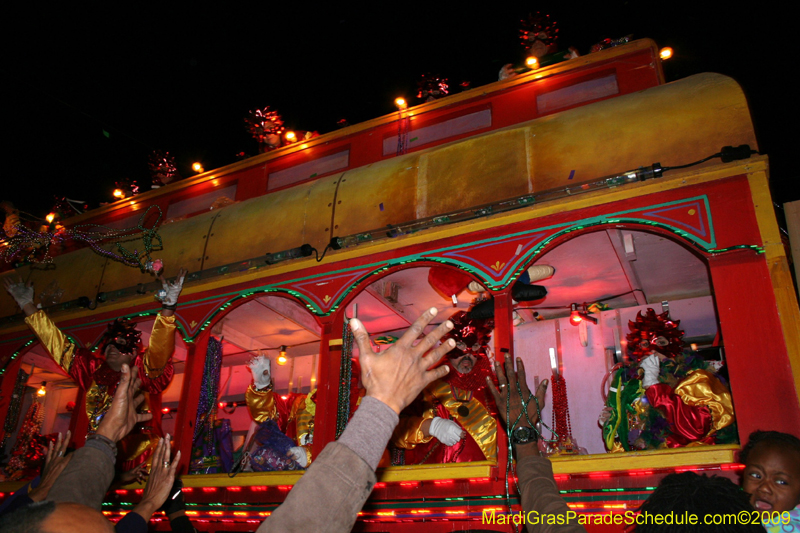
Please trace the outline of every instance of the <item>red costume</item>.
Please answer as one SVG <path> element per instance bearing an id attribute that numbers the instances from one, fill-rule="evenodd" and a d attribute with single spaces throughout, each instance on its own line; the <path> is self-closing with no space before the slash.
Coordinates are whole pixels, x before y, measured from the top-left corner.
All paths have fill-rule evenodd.
<path id="1" fill-rule="evenodd" d="M 470 319 L 466 313 L 458 312 L 449 319 L 456 325 L 449 337 L 454 338 L 458 346 L 447 356 L 466 354 L 475 355 L 476 361 L 473 370 L 466 374 L 458 373 L 448 360 L 444 363 L 450 366 L 450 372 L 442 379 L 431 383 L 422 393 L 422 416 L 402 416 L 392 439 L 395 447 L 405 449 L 405 465 L 481 461 L 486 460 L 497 461 L 497 432 L 496 407 L 486 389 L 485 376 L 494 377 L 486 351 L 491 332 L 492 321 Z M 435 417 L 453 420 L 459 424 L 464 431 L 462 439 L 453 446 L 446 446 L 432 436 L 425 437 L 421 427 L 424 422 Z"/>
<path id="2" fill-rule="evenodd" d="M 102 418 L 109 408 L 121 374 L 110 367 L 105 359 L 84 348 L 78 347 L 61 332 L 44 312 L 40 310 L 27 318 L 26 322 L 52 357 L 86 394 L 86 411 L 89 422 L 89 434 L 96 431 Z M 155 321 L 147 350 L 137 356 L 133 363 L 139 370 L 138 374 L 142 382 L 142 390 L 150 394 L 160 394 L 172 380 L 174 371 L 171 357 L 174 350 L 174 317 L 165 317 L 159 314 Z M 119 458 L 123 470 L 128 470 L 147 460 L 157 443 L 158 437 L 163 436 L 160 421 L 161 409 L 153 408 L 153 419 L 136 428 L 119 443 Z M 139 410 L 149 410 L 150 399 L 146 398 Z"/>

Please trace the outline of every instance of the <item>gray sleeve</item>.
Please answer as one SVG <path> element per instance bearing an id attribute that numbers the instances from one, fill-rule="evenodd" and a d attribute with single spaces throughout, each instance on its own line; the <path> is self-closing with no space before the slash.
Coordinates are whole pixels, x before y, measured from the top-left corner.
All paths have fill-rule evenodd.
<path id="1" fill-rule="evenodd" d="M 393 410 L 378 400 L 366 396 L 338 441 L 329 443 L 288 495 L 284 503 L 257 529 L 257 533 L 276 532 L 350 532 L 359 513 L 376 483 L 375 469 L 399 419 Z"/>
<path id="2" fill-rule="evenodd" d="M 359 407 L 343 432 L 338 441 L 352 450 L 375 470 L 399 420 L 398 416 L 392 409 L 382 402 L 366 395 L 362 400 Z"/>
<path id="3" fill-rule="evenodd" d="M 330 442 L 289 493 L 285 501 L 257 528 L 257 533 L 275 532 L 288 533 L 306 533 L 310 531 L 324 533 L 347 532 L 351 531 L 356 520 L 358 513 L 369 496 L 376 481 L 374 470 L 360 457 L 348 447 L 336 442 Z"/>
<path id="4" fill-rule="evenodd" d="M 57 502 L 72 502 L 82 504 L 93 508 L 99 511 L 104 497 L 114 477 L 114 466 L 113 453 L 107 445 L 96 440 L 88 440 L 86 445 L 74 452 L 73 456 L 50 490 L 47 499 Z"/>

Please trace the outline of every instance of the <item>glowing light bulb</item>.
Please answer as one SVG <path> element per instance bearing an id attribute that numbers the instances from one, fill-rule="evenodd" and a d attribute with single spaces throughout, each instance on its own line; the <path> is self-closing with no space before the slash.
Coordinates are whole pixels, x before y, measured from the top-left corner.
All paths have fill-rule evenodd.
<path id="1" fill-rule="evenodd" d="M 126 197 L 125 192 L 121 189 L 118 188 L 113 191 L 113 195 L 115 198 L 122 199 Z"/>
<path id="2" fill-rule="evenodd" d="M 43 381 L 40 386 L 40 387 L 36 392 L 37 396 L 42 397 L 46 395 L 46 381 Z"/>
<path id="3" fill-rule="evenodd" d="M 46 219 L 48 223 L 52 223 L 54 221 L 56 214 L 51 212 L 46 217 Z"/>
<path id="4" fill-rule="evenodd" d="M 399 110 L 403 110 L 407 108 L 408 107 L 407 103 L 405 99 L 401 97 L 397 97 L 394 102 L 397 107 Z"/>
<path id="5" fill-rule="evenodd" d="M 194 162 L 192 166 L 193 171 L 200 173 L 204 172 L 204 169 L 201 163 L 199 162 Z"/>
<path id="6" fill-rule="evenodd" d="M 578 305 L 573 303 L 571 306 L 571 310 L 569 320 L 572 325 L 575 326 L 579 325 L 582 320 L 582 316 L 578 310 Z"/>
<path id="7" fill-rule="evenodd" d="M 285 138 L 287 142 L 292 143 L 296 141 L 297 139 L 296 134 L 292 131 L 287 131 L 285 134 Z"/>
<path id="8" fill-rule="evenodd" d="M 662 60 L 666 60 L 672 57 L 673 53 L 673 49 L 669 47 L 665 47 L 660 50 L 659 55 Z"/>
<path id="9" fill-rule="evenodd" d="M 277 359 L 277 363 L 282 366 L 286 364 L 288 360 L 287 356 L 286 355 L 286 346 L 281 346 L 280 351 L 280 353 Z"/>
<path id="10" fill-rule="evenodd" d="M 539 63 L 537 58 L 533 56 L 530 56 L 526 59 L 525 63 L 528 68 L 534 69 L 538 67 L 538 63 Z"/>

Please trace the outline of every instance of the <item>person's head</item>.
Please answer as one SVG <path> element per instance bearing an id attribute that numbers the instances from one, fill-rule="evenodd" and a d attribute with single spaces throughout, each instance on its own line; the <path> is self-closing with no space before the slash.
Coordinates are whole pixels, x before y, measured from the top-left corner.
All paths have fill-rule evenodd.
<path id="1" fill-rule="evenodd" d="M 447 355 L 449 365 L 460 374 L 468 374 L 473 370 L 479 358 L 486 358 L 486 346 L 491 336 L 491 329 L 493 325 L 491 320 L 475 319 L 461 310 L 450 317 L 455 327 L 447 337 L 455 339 L 456 345 Z"/>
<path id="2" fill-rule="evenodd" d="M 790 434 L 773 431 L 757 431 L 751 434 L 739 457 L 740 462 L 745 465 L 742 475 L 742 489 L 750 495 L 750 502 L 758 510 L 775 511 L 779 512 L 790 511 L 800 504 L 800 439 Z"/>
<path id="3" fill-rule="evenodd" d="M 142 353 L 141 331 L 137 330 L 135 324 L 127 319 L 117 319 L 109 325 L 107 330 L 103 337 L 101 347 L 103 353 L 109 366 L 116 371 L 120 371 L 123 364 L 132 365 L 139 353 Z"/>
<path id="4" fill-rule="evenodd" d="M 0 530 L 6 533 L 82 533 L 86 531 L 99 532 L 114 532 L 114 526 L 99 512 L 89 507 L 75 503 L 44 501 L 25 506 L 0 518 Z"/>
<path id="5" fill-rule="evenodd" d="M 755 533 L 763 533 L 764 529 L 760 524 L 725 524 L 713 525 L 714 517 L 729 514 L 736 514 L 742 511 L 752 511 L 747 495 L 729 479 L 715 476 L 710 477 L 692 472 L 667 475 L 655 490 L 639 509 L 642 523 L 635 527 L 635 533 L 657 533 L 714 532 L 722 533 L 751 531 Z M 672 524 L 647 522 L 647 517 L 661 516 L 666 518 L 671 512 L 673 517 Z M 684 513 L 697 516 L 697 524 L 684 523 Z M 706 515 L 712 524 L 705 524 Z"/>

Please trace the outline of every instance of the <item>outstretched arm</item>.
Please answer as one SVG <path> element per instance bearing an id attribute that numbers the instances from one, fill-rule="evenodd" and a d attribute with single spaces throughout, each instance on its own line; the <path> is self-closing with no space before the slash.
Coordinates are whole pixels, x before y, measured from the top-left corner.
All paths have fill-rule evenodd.
<path id="1" fill-rule="evenodd" d="M 26 315 L 25 321 L 54 360 L 58 364 L 68 373 L 70 372 L 76 347 L 58 328 L 47 315 L 44 311 L 40 310 L 33 304 L 34 290 L 31 283 L 23 283 L 19 277 L 16 281 L 9 277 L 3 279 L 4 288 L 14 299 Z M 80 376 L 73 376 L 83 386 L 84 382 Z"/>
<path id="2" fill-rule="evenodd" d="M 452 339 L 437 347 L 438 340 L 454 325 L 449 321 L 444 322 L 414 347 L 413 344 L 436 314 L 435 307 L 422 315 L 398 342 L 383 353 L 373 351 L 363 325 L 356 318 L 349 322 L 359 348 L 363 382 L 367 390 L 367 394 L 339 440 L 328 445 L 289 494 L 285 502 L 259 527 L 258 531 L 318 531 L 327 532 L 350 531 L 376 480 L 374 470 L 397 422 L 399 412 L 413 400 L 425 386 L 447 373 L 447 367 L 428 370 L 455 345 Z"/>
<path id="3" fill-rule="evenodd" d="M 175 321 L 174 314 L 183 285 L 187 270 L 182 268 L 175 280 L 171 282 L 159 277 L 163 285 L 162 310 L 156 318 L 147 349 L 142 360 L 143 369 L 148 379 L 154 380 L 161 376 L 169 362 L 174 352 L 175 342 Z M 153 393 L 160 392 L 156 390 L 148 390 Z"/>
<path id="4" fill-rule="evenodd" d="M 519 483 L 522 508 L 526 515 L 533 511 L 543 515 L 560 515 L 564 519 L 558 524 L 543 524 L 537 531 L 581 532 L 585 531 L 560 495 L 553 476 L 550 460 L 539 455 L 538 444 L 535 440 L 525 444 L 516 444 L 515 449 L 517 460 L 516 470 Z M 539 411 L 544 405 L 547 380 L 541 382 L 534 397 L 528 387 L 523 362 L 518 357 L 516 372 L 511 357 L 506 353 L 504 367 L 497 361 L 494 367 L 498 378 L 499 391 L 487 376 L 487 385 L 498 407 L 500 416 L 507 426 L 514 425 L 514 429 L 518 427 L 531 427 L 538 421 Z"/>
<path id="5" fill-rule="evenodd" d="M 114 467 L 116 456 L 116 443 L 131 431 L 135 425 L 153 417 L 150 413 L 143 414 L 137 413 L 137 408 L 144 400 L 144 396 L 139 391 L 142 382 L 137 376 L 137 369 L 124 364 L 121 373 L 121 378 L 114 395 L 111 406 L 102 421 L 96 433 L 87 438 L 86 444 L 74 453 L 69 463 L 53 485 L 47 498 L 57 502 L 73 502 L 82 504 L 99 510 L 104 496 L 114 477 Z"/>

